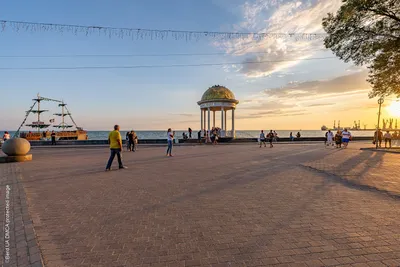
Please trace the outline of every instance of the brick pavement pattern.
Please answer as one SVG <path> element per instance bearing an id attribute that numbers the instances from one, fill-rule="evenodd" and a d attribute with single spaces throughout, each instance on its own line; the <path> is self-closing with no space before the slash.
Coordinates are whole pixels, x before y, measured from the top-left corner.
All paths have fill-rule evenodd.
<path id="1" fill-rule="evenodd" d="M 384 151 L 374 152 L 374 150 L 360 150 L 359 148 L 364 145 L 357 144 L 352 144 L 348 149 L 337 150 L 321 159 L 303 164 L 304 165 L 316 170 L 324 172 L 335 176 L 353 184 L 376 189 L 396 196 L 400 196 L 400 175 L 397 173 L 400 168 L 400 155 L 392 155 Z"/>
<path id="2" fill-rule="evenodd" d="M 30 214 L 45 266 L 294 266 L 400 266 L 400 203 L 399 198 L 342 182 L 338 170 L 331 166 L 334 160 L 348 157 L 362 161 L 369 157 L 357 149 L 356 143 L 346 150 L 325 149 L 321 144 L 309 145 L 293 144 L 277 145 L 273 149 L 260 148 L 256 145 L 193 146 L 174 148 L 175 158 L 166 158 L 164 148 L 146 148 L 134 153 L 123 153 L 124 161 L 129 169 L 104 172 L 109 151 L 99 148 L 69 149 L 33 149 L 33 162 L 18 164 L 21 171 L 20 178 L 26 193 Z M 386 168 L 397 159 L 398 154 L 384 154 L 371 163 L 371 168 L 359 173 L 362 177 L 378 166 Z M 335 168 L 351 170 L 350 166 L 338 163 Z"/>
<path id="3" fill-rule="evenodd" d="M 14 266 L 21 267 L 39 267 L 43 266 L 39 248 L 36 240 L 32 221 L 29 215 L 26 197 L 21 181 L 21 174 L 19 165 L 15 164 L 0 164 L 0 223 L 1 227 L 0 246 L 0 265 L 4 267 L 10 267 Z"/>

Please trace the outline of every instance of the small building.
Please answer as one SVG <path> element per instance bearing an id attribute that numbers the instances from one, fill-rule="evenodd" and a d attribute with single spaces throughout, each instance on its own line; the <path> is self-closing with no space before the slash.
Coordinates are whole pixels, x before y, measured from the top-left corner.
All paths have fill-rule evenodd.
<path id="1" fill-rule="evenodd" d="M 200 101 L 197 102 L 200 107 L 201 113 L 201 129 L 204 131 L 210 131 L 212 127 L 219 127 L 221 130 L 221 137 L 231 137 L 235 138 L 235 112 L 236 106 L 239 102 L 235 97 L 232 91 L 227 88 L 223 86 L 218 85 L 214 85 L 205 91 Z M 227 129 L 227 112 L 231 111 L 231 129 L 229 132 Z M 216 112 L 220 112 L 221 120 L 221 126 L 216 125 Z M 212 112 L 212 118 L 210 117 Z"/>

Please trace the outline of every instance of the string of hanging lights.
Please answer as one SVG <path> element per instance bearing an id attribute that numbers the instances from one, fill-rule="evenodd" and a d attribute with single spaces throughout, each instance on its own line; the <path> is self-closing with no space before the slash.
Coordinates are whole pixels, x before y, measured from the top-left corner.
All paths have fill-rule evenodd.
<path id="1" fill-rule="evenodd" d="M 101 26 L 91 26 L 68 24 L 47 23 L 7 20 L 0 20 L 0 31 L 4 32 L 9 29 L 15 32 L 19 32 L 23 31 L 28 32 L 54 32 L 62 34 L 69 33 L 69 34 L 90 36 L 93 35 L 107 36 L 109 38 L 115 38 L 137 40 L 166 40 L 170 39 L 175 40 L 194 41 L 198 41 L 203 38 L 208 38 L 221 40 L 240 39 L 246 40 L 250 39 L 255 40 L 261 40 L 269 38 L 293 38 L 297 40 L 312 40 L 325 38 L 326 34 L 322 33 L 273 33 L 267 32 L 263 33 L 249 32 L 228 32 L 206 31 L 190 31 L 182 30 L 160 29 L 125 28 Z"/>

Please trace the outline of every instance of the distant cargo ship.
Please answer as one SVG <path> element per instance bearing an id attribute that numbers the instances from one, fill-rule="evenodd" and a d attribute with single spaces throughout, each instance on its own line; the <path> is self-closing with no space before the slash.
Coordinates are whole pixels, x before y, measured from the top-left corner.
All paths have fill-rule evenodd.
<path id="1" fill-rule="evenodd" d="M 61 123 L 57 125 L 52 126 L 56 128 L 61 129 L 61 131 L 56 131 L 56 140 L 87 140 L 88 138 L 87 132 L 77 125 L 73 119 L 72 116 L 67 107 L 67 104 L 62 101 L 43 97 L 41 97 L 38 93 L 37 98 L 33 99 L 34 103 L 26 113 L 26 116 L 24 120 L 17 131 L 14 136 L 18 136 L 26 139 L 30 141 L 45 140 L 51 139 L 51 132 L 48 130 L 40 132 L 41 129 L 46 129 L 51 126 L 55 121 L 55 119 L 51 119 L 48 123 L 41 121 L 40 115 L 45 112 L 49 111 L 41 109 L 40 105 L 42 101 L 49 101 L 58 103 L 58 106 L 61 107 L 61 113 L 54 113 L 53 115 L 61 117 Z M 25 124 L 28 118 L 31 113 L 37 115 L 37 121 L 34 121 L 30 124 Z M 38 131 L 20 132 L 20 129 L 24 126 L 30 127 L 36 129 Z M 65 122 L 65 117 L 68 116 L 71 120 L 74 125 L 70 125 Z M 75 125 L 76 130 L 66 130 L 74 127 Z M 37 109 L 34 109 L 36 105 Z"/>
<path id="2" fill-rule="evenodd" d="M 336 126 L 336 121 L 334 121 L 334 124 L 332 128 L 329 128 L 325 125 L 321 126 L 321 130 L 324 131 L 331 129 L 329 130 L 344 130 L 345 128 L 349 130 L 358 131 L 374 131 L 377 129 L 375 128 L 367 128 L 367 125 L 364 125 L 364 128 L 361 128 L 360 121 L 354 121 L 354 126 L 350 127 L 341 127 L 340 124 L 340 119 L 338 122 L 338 126 Z M 394 119 L 387 120 L 383 119 L 383 123 L 382 127 L 379 127 L 383 130 L 398 130 L 397 123 L 397 118 L 394 122 Z M 395 122 L 395 124 L 395 125 L 392 124 Z"/>
<path id="3" fill-rule="evenodd" d="M 334 130 L 342 130 L 344 129 L 340 127 L 340 121 L 338 121 L 338 125 L 336 128 L 336 121 L 334 121 L 334 126 L 331 128 L 330 128 L 325 125 L 321 126 L 321 131 Z"/>

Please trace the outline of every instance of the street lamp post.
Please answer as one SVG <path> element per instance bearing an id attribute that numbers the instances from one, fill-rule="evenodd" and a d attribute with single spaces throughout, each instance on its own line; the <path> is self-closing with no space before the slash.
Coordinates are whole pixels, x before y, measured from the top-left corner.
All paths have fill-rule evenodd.
<path id="1" fill-rule="evenodd" d="M 380 126 L 380 120 L 381 110 L 381 106 L 384 102 L 384 101 L 383 97 L 382 97 L 378 99 L 379 108 L 378 115 L 378 121 L 376 133 L 375 135 L 376 135 L 375 137 L 376 149 L 378 149 L 378 141 L 379 143 L 378 133 Z"/>

